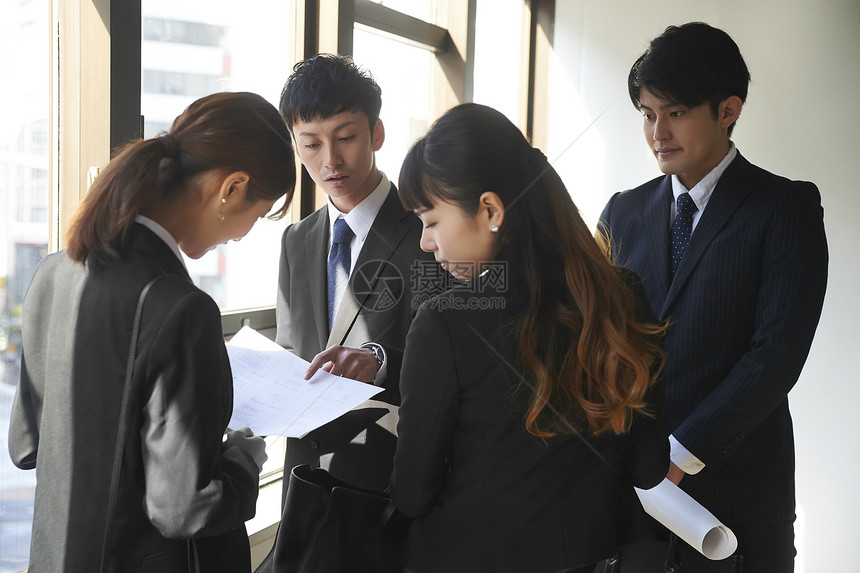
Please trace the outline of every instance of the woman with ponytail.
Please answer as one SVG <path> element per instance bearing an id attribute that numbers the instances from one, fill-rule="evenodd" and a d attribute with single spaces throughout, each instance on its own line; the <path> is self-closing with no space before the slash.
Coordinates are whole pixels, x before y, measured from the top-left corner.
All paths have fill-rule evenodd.
<path id="1" fill-rule="evenodd" d="M 421 243 L 460 284 L 421 306 L 408 335 L 402 371 L 398 443 L 391 484 L 393 505 L 405 516 L 414 518 L 405 546 L 405 567 L 413 572 L 589 572 L 626 539 L 618 515 L 633 486 L 649 488 L 660 482 L 668 471 L 668 441 L 660 420 L 663 327 L 654 323 L 637 276 L 610 265 L 606 251 L 589 232 L 558 175 L 540 151 L 531 147 L 516 127 L 499 112 L 476 104 L 464 104 L 447 111 L 409 151 L 400 172 L 399 191 L 403 205 L 417 213 L 424 225 Z"/>
<path id="2" fill-rule="evenodd" d="M 258 95 L 247 93 L 218 93 L 193 102 L 163 136 L 128 143 L 96 179 L 76 213 L 67 235 L 67 249 L 43 260 L 28 290 L 23 309 L 23 364 L 9 432 L 10 451 L 15 465 L 38 473 L 29 571 L 83 572 L 250 571 L 250 550 L 244 522 L 254 516 L 260 468 L 266 457 L 264 441 L 244 428 L 224 434 L 232 412 L 232 377 L 215 302 L 192 283 L 179 251 L 195 260 L 220 243 L 240 239 L 286 195 L 286 204 L 271 216 L 284 214 L 297 178 L 288 129 L 275 108 Z"/>

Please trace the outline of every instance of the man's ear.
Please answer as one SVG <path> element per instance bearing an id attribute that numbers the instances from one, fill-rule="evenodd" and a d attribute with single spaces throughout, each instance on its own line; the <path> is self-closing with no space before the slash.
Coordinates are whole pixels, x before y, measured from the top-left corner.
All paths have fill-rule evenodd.
<path id="1" fill-rule="evenodd" d="M 743 102 L 739 96 L 730 96 L 721 102 L 718 109 L 718 120 L 722 128 L 727 128 L 735 122 L 739 118 L 743 106 Z"/>
<path id="2" fill-rule="evenodd" d="M 381 119 L 377 119 L 372 132 L 372 148 L 375 153 L 380 150 L 384 142 L 385 138 L 385 131 L 384 126 Z"/>

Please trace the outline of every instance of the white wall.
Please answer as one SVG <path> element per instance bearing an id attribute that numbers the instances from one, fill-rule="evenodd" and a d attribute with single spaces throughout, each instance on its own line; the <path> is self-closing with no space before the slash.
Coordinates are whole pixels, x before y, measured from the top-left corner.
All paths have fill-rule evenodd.
<path id="1" fill-rule="evenodd" d="M 860 194 L 856 184 L 860 174 L 860 64 L 860 3 L 856 0 L 724 0 L 716 3 L 710 0 L 556 0 L 555 56 L 551 77 L 549 158 L 553 161 L 592 228 L 609 195 L 660 175 L 643 139 L 640 118 L 626 96 L 626 76 L 632 62 L 666 26 L 699 19 L 727 31 L 737 42 L 753 76 L 750 93 L 733 138 L 739 149 L 753 163 L 787 177 L 814 181 L 821 190 L 831 257 L 828 289 L 821 321 L 806 367 L 790 398 L 794 421 L 797 453 L 797 572 L 860 571 L 860 553 L 855 546 L 860 525 L 860 430 L 856 413 L 860 402 L 860 364 L 858 284 L 860 280 Z M 571 142 L 603 112 L 590 129 L 571 146 Z"/>

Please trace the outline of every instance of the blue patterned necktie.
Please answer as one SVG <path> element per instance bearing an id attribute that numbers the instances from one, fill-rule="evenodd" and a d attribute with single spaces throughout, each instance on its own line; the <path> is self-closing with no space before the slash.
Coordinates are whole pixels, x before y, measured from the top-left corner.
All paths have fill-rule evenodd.
<path id="1" fill-rule="evenodd" d="M 685 192 L 678 196 L 676 203 L 676 215 L 672 226 L 671 235 L 671 265 L 673 276 L 677 269 L 690 240 L 692 229 L 692 224 L 694 215 L 698 209 L 695 203 L 692 199 L 689 194 Z"/>
<path id="2" fill-rule="evenodd" d="M 330 330 L 336 313 L 348 283 L 351 264 L 351 254 L 350 243 L 354 235 L 351 229 L 343 218 L 338 218 L 334 225 L 331 250 L 329 254 L 327 271 L 328 275 L 328 324 Z"/>

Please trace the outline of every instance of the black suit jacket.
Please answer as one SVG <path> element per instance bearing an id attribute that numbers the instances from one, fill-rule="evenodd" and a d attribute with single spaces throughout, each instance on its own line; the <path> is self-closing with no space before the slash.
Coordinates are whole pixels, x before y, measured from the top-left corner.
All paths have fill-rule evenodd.
<path id="1" fill-rule="evenodd" d="M 602 215 L 600 224 L 610 233 L 614 261 L 635 271 L 642 279 L 654 314 L 671 322 L 666 336 L 667 360 L 664 372 L 666 395 L 664 414 L 669 432 L 706 466 L 699 474 L 686 476 L 680 485 L 727 525 L 753 521 L 790 520 L 794 518 L 794 445 L 787 395 L 797 380 L 807 356 L 820 315 L 826 286 L 828 255 L 819 192 L 813 183 L 787 180 L 756 167 L 739 154 L 722 175 L 700 219 L 674 278 L 670 277 L 669 261 L 670 205 L 673 199 L 669 175 L 611 197 Z"/>
<path id="2" fill-rule="evenodd" d="M 288 439 L 285 471 L 303 462 L 317 466 L 323 456 L 323 466 L 342 479 L 367 488 L 383 489 L 387 487 L 395 445 L 396 407 L 399 403 L 399 379 L 406 335 L 421 298 L 439 290 L 422 291 L 416 283 L 423 264 L 438 266 L 431 255 L 420 250 L 421 222 L 413 213 L 404 209 L 393 184 L 374 221 L 350 276 L 349 283 L 330 333 L 327 322 L 327 264 L 329 237 L 328 208 L 324 207 L 286 229 L 282 238 L 277 308 L 277 342 L 309 362 L 316 354 L 335 344 L 356 348 L 368 341 L 379 343 L 386 353 L 387 369 L 375 382 L 386 389 L 374 399 L 300 440 Z"/>
<path id="3" fill-rule="evenodd" d="M 151 289 L 143 309 L 134 372 L 136 389 L 123 458 L 115 514 L 109 534 L 107 571 L 122 573 L 136 571 L 186 572 L 195 548 L 202 566 L 215 571 L 235 571 L 250 568 L 250 552 L 244 522 L 254 515 L 258 488 L 258 470 L 246 453 L 223 448 L 222 437 L 232 412 L 232 377 L 221 333 L 219 309 L 211 298 L 193 285 L 180 260 L 160 238 L 143 226 L 136 224 L 89 259 L 86 269 L 61 253 L 49 257 L 40 265 L 25 298 L 23 317 L 23 368 L 13 408 L 9 438 L 11 456 L 18 467 L 35 468 L 38 474 L 30 565 L 30 571 L 99 571 L 119 416 L 134 316 L 141 290 L 151 278 L 170 274 Z"/>
<path id="4" fill-rule="evenodd" d="M 619 539 L 620 491 L 633 495 L 631 483 L 647 489 L 662 481 L 668 468 L 668 439 L 659 419 L 661 387 L 656 384 L 646 397 L 656 418 L 639 413 L 629 434 L 592 436 L 588 431 L 570 438 L 542 440 L 527 433 L 522 412 L 512 404 L 511 391 L 520 381 L 516 335 L 510 321 L 519 311 L 524 299 L 496 288 L 463 286 L 438 296 L 421 307 L 409 333 L 401 383 L 402 396 L 397 449 L 391 486 L 392 500 L 400 512 L 414 519 L 407 537 L 404 566 L 415 572 L 558 572 L 593 563 L 612 554 Z M 642 307 L 647 307 L 640 285 L 637 294 Z"/>

